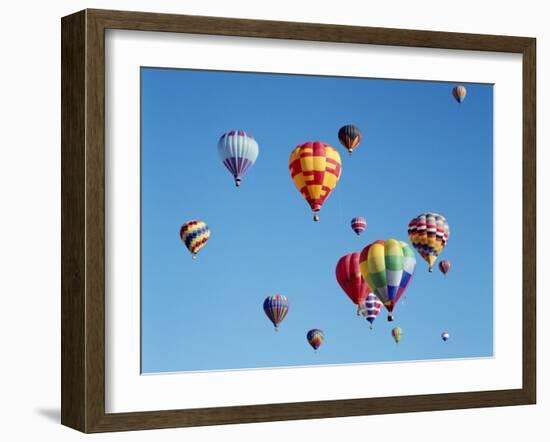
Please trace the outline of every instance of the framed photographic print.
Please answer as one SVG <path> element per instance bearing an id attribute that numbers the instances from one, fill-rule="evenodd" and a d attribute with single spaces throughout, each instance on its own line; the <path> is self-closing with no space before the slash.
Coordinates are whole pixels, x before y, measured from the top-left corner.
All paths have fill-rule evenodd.
<path id="1" fill-rule="evenodd" d="M 62 423 L 84 432 L 97 432 L 530 404 L 536 401 L 535 39 L 530 38 L 96 10 L 85 10 L 62 19 Z"/>

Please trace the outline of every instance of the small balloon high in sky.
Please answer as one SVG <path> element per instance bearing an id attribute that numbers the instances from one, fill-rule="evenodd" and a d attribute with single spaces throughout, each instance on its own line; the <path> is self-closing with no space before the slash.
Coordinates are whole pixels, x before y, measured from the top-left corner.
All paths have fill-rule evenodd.
<path id="1" fill-rule="evenodd" d="M 289 310 L 289 304 L 288 299 L 285 295 L 276 294 L 266 298 L 263 304 L 263 308 L 266 315 L 273 324 L 276 332 L 278 330 L 279 326 L 286 316 Z"/>
<path id="2" fill-rule="evenodd" d="M 338 133 L 338 137 L 340 142 L 347 150 L 350 156 L 354 150 L 358 147 L 360 143 L 362 138 L 362 134 L 359 128 L 352 124 L 341 127 Z"/>
<path id="3" fill-rule="evenodd" d="M 351 227 L 354 232 L 359 236 L 360 234 L 364 232 L 367 226 L 367 222 L 365 218 L 363 217 L 354 217 L 351 221 Z"/>

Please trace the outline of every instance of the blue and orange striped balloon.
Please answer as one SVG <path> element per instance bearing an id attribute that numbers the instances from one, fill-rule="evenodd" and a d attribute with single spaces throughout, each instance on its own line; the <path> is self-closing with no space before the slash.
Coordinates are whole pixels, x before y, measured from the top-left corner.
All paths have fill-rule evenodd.
<path id="1" fill-rule="evenodd" d="M 211 232 L 205 221 L 195 220 L 191 220 L 184 223 L 180 229 L 180 237 L 183 242 L 192 255 L 194 260 L 199 250 L 205 246 L 210 237 Z"/>
<path id="2" fill-rule="evenodd" d="M 315 351 L 323 344 L 325 337 L 324 338 L 324 333 L 322 330 L 318 329 L 313 329 L 309 330 L 306 336 L 307 340 L 310 345 Z"/>
<path id="3" fill-rule="evenodd" d="M 344 126 L 339 129 L 338 136 L 340 142 L 348 151 L 349 155 L 351 155 L 354 149 L 357 148 L 361 141 L 362 137 L 361 132 L 359 128 L 355 126 L 350 124 Z"/>
<path id="4" fill-rule="evenodd" d="M 461 86 L 455 86 L 452 90 L 452 94 L 456 101 L 460 104 L 463 102 L 467 94 L 467 90 L 464 86 L 460 85 Z"/>
<path id="5" fill-rule="evenodd" d="M 277 332 L 279 325 L 287 315 L 289 309 L 289 305 L 288 298 L 284 295 L 276 294 L 266 298 L 263 304 L 263 308 L 265 313 L 274 326 Z"/>

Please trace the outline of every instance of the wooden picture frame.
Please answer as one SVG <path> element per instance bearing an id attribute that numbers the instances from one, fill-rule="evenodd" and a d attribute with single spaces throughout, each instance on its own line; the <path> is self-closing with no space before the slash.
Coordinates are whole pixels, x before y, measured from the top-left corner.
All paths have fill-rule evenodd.
<path id="1" fill-rule="evenodd" d="M 113 431 L 317 418 L 531 404 L 536 402 L 536 84 L 536 40 L 532 38 L 302 23 L 98 10 L 85 10 L 62 18 L 62 341 L 62 424 L 87 433 Z M 105 29 L 152 31 L 345 43 L 517 53 L 522 55 L 523 75 L 523 283 L 522 352 L 523 386 L 519 389 L 290 403 L 109 414 L 105 412 L 105 105 Z"/>

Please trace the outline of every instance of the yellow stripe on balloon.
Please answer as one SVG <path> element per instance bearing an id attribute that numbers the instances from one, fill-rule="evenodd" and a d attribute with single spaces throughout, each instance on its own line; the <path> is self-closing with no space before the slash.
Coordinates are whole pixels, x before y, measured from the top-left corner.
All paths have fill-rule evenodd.
<path id="1" fill-rule="evenodd" d="M 192 240 L 190 244 L 192 249 L 193 248 L 199 243 L 199 242 L 209 238 L 211 233 L 207 232 L 203 234 Z M 205 245 L 203 243 L 203 245 L 201 247 Z"/>
<path id="2" fill-rule="evenodd" d="M 403 254 L 402 247 L 399 241 L 398 241 L 394 239 L 390 239 L 385 242 L 385 255 L 396 256 L 402 256 Z"/>
<path id="3" fill-rule="evenodd" d="M 385 253 L 383 244 L 375 243 L 370 248 L 368 252 L 367 262 L 368 268 L 368 273 L 377 273 L 385 270 Z"/>

